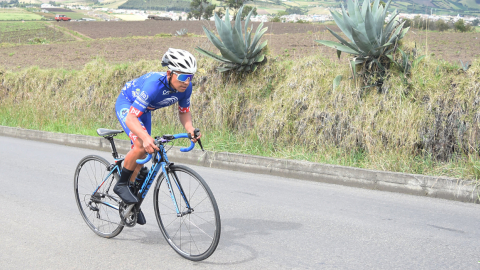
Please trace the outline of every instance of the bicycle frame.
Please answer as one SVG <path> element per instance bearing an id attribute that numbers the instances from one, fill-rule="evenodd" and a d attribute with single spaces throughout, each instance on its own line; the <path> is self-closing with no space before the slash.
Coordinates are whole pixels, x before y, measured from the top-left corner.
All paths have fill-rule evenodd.
<path id="1" fill-rule="evenodd" d="M 187 133 L 173 135 L 170 139 L 165 139 L 162 137 L 157 137 L 156 141 L 160 151 L 155 151 L 154 156 L 154 160 L 145 180 L 138 191 L 139 201 L 136 205 L 131 205 L 126 209 L 125 216 L 129 214 L 133 207 L 141 208 L 140 207 L 158 173 L 161 169 L 168 187 L 170 195 L 176 210 L 177 216 L 181 217 L 192 212 L 193 210 L 190 206 L 189 202 L 184 193 L 183 188 L 178 180 L 177 176 L 174 171 L 173 183 L 177 186 L 188 210 L 183 212 L 180 211 L 175 195 L 173 191 L 172 182 L 168 174 L 168 167 L 174 164 L 169 162 L 165 149 L 164 144 L 169 142 L 174 139 L 183 138 L 189 138 Z M 112 154 L 115 159 L 115 164 L 113 164 L 107 169 L 111 170 L 101 183 L 92 194 L 92 198 L 94 198 L 97 192 L 112 175 L 115 171 L 121 177 L 121 164 L 124 160 L 123 158 L 119 159 L 116 150 L 113 139 L 109 140 L 112 146 Z M 145 164 L 153 157 L 149 153 L 146 159 L 141 160 L 137 160 L 137 164 Z M 119 210 L 119 207 L 100 200 L 96 203 L 101 203 L 114 209 Z M 181 148 L 180 151 L 185 152 L 190 151 L 196 145 L 192 142 L 190 148 Z"/>
<path id="2" fill-rule="evenodd" d="M 113 166 L 113 169 L 110 169 L 110 171 L 107 176 L 106 176 L 102 182 L 95 190 L 92 194 L 92 198 L 95 198 L 95 195 L 97 192 L 112 175 L 116 171 L 120 177 L 121 173 L 121 165 L 117 164 Z M 119 207 L 111 204 L 107 202 L 105 202 L 101 200 L 98 201 L 94 200 L 94 202 L 103 204 L 114 209 L 119 210 Z M 123 159 L 120 159 L 116 160 L 116 164 L 117 163 L 123 161 Z M 113 200 L 117 201 L 115 198 L 111 197 Z M 112 163 L 111 167 L 113 165 Z M 111 187 L 107 188 L 110 189 L 110 188 Z M 112 184 L 111 182 L 110 185 Z"/>
<path id="3" fill-rule="evenodd" d="M 168 167 L 174 164 L 169 162 L 165 149 L 164 144 L 169 142 L 172 140 L 156 137 L 157 145 L 161 151 L 156 151 L 154 154 L 155 157 L 153 161 L 149 172 L 139 192 L 141 195 L 141 199 L 145 198 L 159 170 L 161 169 L 168 187 L 171 198 L 176 210 L 177 216 L 179 217 L 183 216 L 192 212 L 193 210 L 190 206 L 189 202 L 184 193 L 183 188 L 180 183 L 176 174 L 174 173 L 173 181 L 177 187 L 186 205 L 188 210 L 181 213 L 172 187 L 172 182 L 169 176 L 168 171 Z M 188 134 L 185 133 L 173 135 L 173 139 L 184 138 L 188 138 Z M 143 160 L 137 160 L 137 164 L 144 164 L 151 159 L 151 153 Z M 181 151 L 184 152 L 190 151 L 196 145 L 192 142 L 190 148 L 182 148 Z"/>

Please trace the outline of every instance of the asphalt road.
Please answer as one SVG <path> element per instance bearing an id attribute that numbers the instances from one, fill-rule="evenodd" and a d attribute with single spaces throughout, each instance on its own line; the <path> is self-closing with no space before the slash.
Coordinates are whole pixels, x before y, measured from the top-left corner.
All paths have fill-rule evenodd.
<path id="1" fill-rule="evenodd" d="M 218 202 L 222 221 L 222 236 L 216 252 L 204 262 L 193 262 L 183 259 L 173 251 L 163 238 L 155 220 L 151 191 L 142 207 L 147 219 L 147 225 L 127 228 L 118 236 L 112 239 L 99 238 L 86 226 L 78 211 L 73 194 L 73 175 L 77 164 L 84 155 L 97 154 L 110 160 L 110 153 L 0 136 L 0 214 L 2 222 L 0 233 L 0 269 L 272 269 L 480 269 L 480 205 L 400 194 L 367 190 L 307 181 L 192 166 L 209 184 Z"/>

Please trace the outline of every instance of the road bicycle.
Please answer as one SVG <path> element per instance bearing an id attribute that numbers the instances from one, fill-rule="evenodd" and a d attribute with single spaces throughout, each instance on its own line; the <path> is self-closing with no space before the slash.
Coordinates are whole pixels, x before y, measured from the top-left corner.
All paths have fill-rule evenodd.
<path id="1" fill-rule="evenodd" d="M 190 134 L 185 133 L 159 136 L 155 138 L 155 143 L 160 150 L 148 155 L 144 160 L 137 160 L 137 164 L 144 164 L 152 159 L 152 164 L 144 181 L 133 188 L 139 202 L 135 204 L 127 205 L 113 192 L 113 188 L 121 176 L 123 157 L 118 156 L 113 137 L 122 132 L 121 130 L 98 129 L 96 133 L 109 141 L 111 146 L 114 163 L 110 163 L 102 157 L 95 155 L 86 156 L 79 163 L 75 171 L 74 182 L 75 197 L 80 213 L 87 224 L 97 235 L 107 238 L 112 238 L 116 236 L 126 227 L 132 227 L 136 225 L 137 217 L 141 205 L 156 177 L 157 180 L 154 190 L 153 200 L 156 219 L 162 233 L 169 245 L 184 258 L 195 261 L 203 260 L 209 257 L 215 250 L 220 239 L 221 225 L 219 210 L 215 199 L 210 189 L 202 177 L 190 168 L 172 163 L 168 161 L 166 146 L 176 139 L 185 138 L 192 139 Z M 194 148 L 195 143 L 191 142 L 190 147 L 179 150 L 186 153 Z M 195 136 L 199 135 L 199 130 L 195 129 Z M 198 141 L 203 151 L 200 140 Z"/>

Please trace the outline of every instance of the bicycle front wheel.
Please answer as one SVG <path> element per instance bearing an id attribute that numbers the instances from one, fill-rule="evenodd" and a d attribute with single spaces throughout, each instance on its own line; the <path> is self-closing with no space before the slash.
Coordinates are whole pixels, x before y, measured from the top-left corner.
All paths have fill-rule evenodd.
<path id="1" fill-rule="evenodd" d="M 221 227 L 220 216 L 217 204 L 213 195 L 210 189 L 202 178 L 198 174 L 188 167 L 176 165 L 172 165 L 167 170 L 168 178 L 171 184 L 171 188 L 169 188 L 167 179 L 163 173 L 158 178 L 154 192 L 154 208 L 158 224 L 165 238 L 172 248 L 179 254 L 188 260 L 199 261 L 208 258 L 215 250 L 219 242 Z"/>
<path id="2" fill-rule="evenodd" d="M 108 171 L 109 164 L 107 160 L 99 156 L 91 155 L 82 159 L 79 163 L 76 169 L 74 179 L 74 186 L 76 202 L 80 212 L 87 225 L 98 235 L 102 237 L 109 238 L 117 236 L 124 228 L 118 209 L 121 199 L 113 192 L 113 188 L 119 177 L 116 171 L 109 176 L 110 171 Z"/>

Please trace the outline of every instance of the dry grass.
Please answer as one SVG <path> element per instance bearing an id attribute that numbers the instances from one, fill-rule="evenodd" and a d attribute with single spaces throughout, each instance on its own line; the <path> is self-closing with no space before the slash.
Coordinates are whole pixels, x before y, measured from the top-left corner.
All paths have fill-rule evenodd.
<path id="1" fill-rule="evenodd" d="M 215 63 L 211 60 L 199 57 L 200 66 L 196 77 L 192 102 L 195 125 L 203 129 L 209 150 L 228 151 L 306 160 L 383 170 L 469 178 L 478 178 L 480 162 L 478 158 L 479 137 L 480 65 L 477 60 L 465 74 L 449 63 L 427 59 L 414 69 L 408 85 L 404 83 L 395 69 L 381 91 L 371 88 L 355 87 L 347 66 L 320 56 L 309 56 L 295 61 L 273 57 L 255 73 L 244 76 L 229 76 L 214 72 Z M 97 59 L 78 71 L 30 68 L 19 72 L 4 71 L 0 78 L 3 83 L 0 87 L 0 124 L 75 133 L 91 134 L 98 127 L 119 128 L 113 109 L 116 97 L 124 83 L 146 72 L 164 70 L 158 61 L 142 61 L 130 64 L 113 65 Z M 157 111 L 154 115 L 154 132 L 163 133 L 181 131 L 174 106 Z M 340 73 L 344 79 L 336 89 L 332 90 L 332 81 Z"/>

